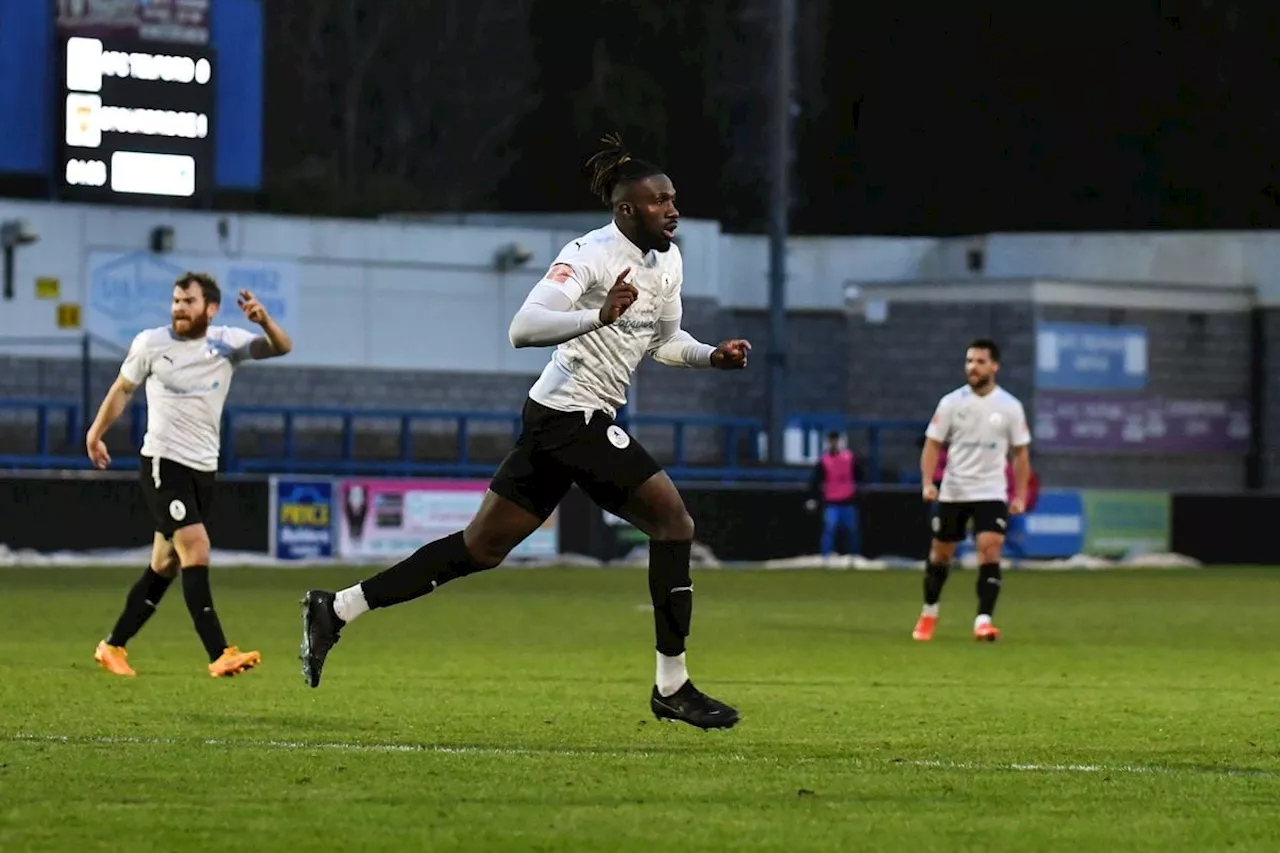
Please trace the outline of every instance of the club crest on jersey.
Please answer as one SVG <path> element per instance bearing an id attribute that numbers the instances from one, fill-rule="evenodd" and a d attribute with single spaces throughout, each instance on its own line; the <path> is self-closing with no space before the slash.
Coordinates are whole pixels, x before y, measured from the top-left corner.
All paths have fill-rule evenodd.
<path id="1" fill-rule="evenodd" d="M 989 415 L 989 420 L 990 424 L 994 426 L 1000 426 L 1003 421 L 1003 417 L 999 412 L 995 412 Z"/>
<path id="2" fill-rule="evenodd" d="M 606 435 L 611 444 L 620 449 L 624 449 L 629 446 L 631 439 L 627 432 L 617 425 L 610 425 L 606 431 Z"/>

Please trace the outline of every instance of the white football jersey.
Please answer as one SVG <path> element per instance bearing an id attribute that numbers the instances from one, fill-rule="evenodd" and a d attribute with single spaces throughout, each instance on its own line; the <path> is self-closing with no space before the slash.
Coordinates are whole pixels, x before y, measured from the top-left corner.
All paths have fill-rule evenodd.
<path id="1" fill-rule="evenodd" d="M 202 339 L 185 339 L 177 337 L 165 326 L 142 331 L 135 338 L 119 373 L 136 386 L 144 383 L 148 408 L 147 427 L 141 453 L 152 458 L 164 458 L 200 471 L 216 471 L 219 457 L 221 417 L 235 367 L 250 357 L 250 344 L 257 335 L 244 329 L 224 326 L 210 327 Z"/>
<path id="2" fill-rule="evenodd" d="M 612 223 L 569 242 L 560 252 L 544 280 L 558 288 L 573 301 L 573 310 L 600 309 L 620 272 L 630 267 L 628 279 L 638 290 L 638 298 L 617 321 L 558 345 L 545 369 L 530 390 L 530 397 L 540 404 L 559 411 L 606 411 L 612 416 L 625 404 L 627 391 L 638 364 L 657 339 L 659 319 L 673 319 L 679 316 L 683 269 L 679 248 L 674 243 L 668 251 L 643 253 Z"/>
<path id="3" fill-rule="evenodd" d="M 947 446 L 946 466 L 938 500 L 950 503 L 985 501 L 1006 501 L 1008 496 L 1006 469 L 1010 449 L 1030 445 L 1031 438 L 1023 406 L 1017 398 L 998 386 L 985 395 L 979 395 L 966 385 L 942 397 L 926 431 L 926 436 Z"/>

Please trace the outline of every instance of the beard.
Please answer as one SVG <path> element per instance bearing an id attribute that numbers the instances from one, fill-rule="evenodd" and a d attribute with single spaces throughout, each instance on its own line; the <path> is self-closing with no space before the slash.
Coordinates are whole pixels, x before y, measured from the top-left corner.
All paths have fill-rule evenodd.
<path id="1" fill-rule="evenodd" d="M 204 337 L 210 324 L 208 318 L 204 316 L 198 316 L 193 318 L 180 318 L 189 321 L 180 327 L 179 318 L 174 318 L 170 324 L 175 335 L 181 338 L 194 339 Z"/>

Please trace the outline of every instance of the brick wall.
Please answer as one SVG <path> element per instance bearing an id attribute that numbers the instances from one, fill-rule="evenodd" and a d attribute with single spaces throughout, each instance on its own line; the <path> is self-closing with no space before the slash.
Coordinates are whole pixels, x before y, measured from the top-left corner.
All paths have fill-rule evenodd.
<path id="1" fill-rule="evenodd" d="M 1266 343 L 1265 366 L 1264 416 L 1267 427 L 1264 457 L 1264 473 L 1266 486 L 1271 489 L 1280 489 L 1280 308 L 1264 312 L 1264 326 Z"/>
<path id="2" fill-rule="evenodd" d="M 964 352 L 969 341 L 980 336 L 994 339 L 1002 348 L 1001 384 L 1029 405 L 1034 374 L 1033 309 L 1028 303 L 933 304 L 908 302 L 890 304 L 884 323 L 870 323 L 860 314 L 850 315 L 847 322 L 850 359 L 847 400 L 852 416 L 928 421 L 940 397 L 964 384 Z M 916 471 L 919 457 L 918 433 L 893 432 L 882 435 L 883 464 L 890 478 L 899 470 Z"/>
<path id="3" fill-rule="evenodd" d="M 1114 311 L 1103 308 L 1044 306 L 1041 314 L 1046 321 L 1139 325 L 1147 328 L 1149 345 L 1149 394 L 1160 397 L 1249 399 L 1250 320 L 1248 314 L 1209 313 L 1198 315 L 1147 310 Z M 1212 454 L 1159 455 L 1082 453 L 1036 454 L 1036 465 L 1045 481 L 1103 488 L 1198 488 L 1207 490 L 1244 488 L 1245 462 L 1243 456 Z M 1280 420 L 1271 420 L 1270 434 L 1280 434 Z"/>
<path id="4" fill-rule="evenodd" d="M 872 417 L 927 419 L 940 396 L 963 383 L 962 357 L 965 344 L 974 337 L 993 337 L 1003 348 L 1001 383 L 1024 402 L 1030 417 L 1034 419 L 1035 324 L 1037 315 L 1044 321 L 1143 325 L 1149 336 L 1149 391 L 1152 395 L 1248 399 L 1249 321 L 1247 314 L 1211 313 L 1197 316 L 1171 312 L 1059 306 L 1034 307 L 1029 303 L 947 304 L 894 303 L 884 323 L 869 323 L 860 315 L 849 319 L 851 366 L 849 398 L 851 412 Z M 1046 484 L 1101 488 L 1181 488 L 1230 489 L 1244 487 L 1244 458 L 1219 455 L 1152 455 L 1047 452 L 1033 450 L 1036 466 Z M 886 442 L 886 463 L 892 467 L 913 466 L 918 454 L 914 442 L 903 435 Z M 1274 402 L 1268 419 L 1270 444 L 1280 441 L 1280 402 Z M 1272 312 L 1273 329 L 1280 335 L 1280 312 Z M 1280 380 L 1270 371 L 1272 385 L 1280 392 Z M 1273 461 L 1273 470 L 1280 474 L 1280 463 Z M 1272 359 L 1280 369 L 1279 352 Z"/>

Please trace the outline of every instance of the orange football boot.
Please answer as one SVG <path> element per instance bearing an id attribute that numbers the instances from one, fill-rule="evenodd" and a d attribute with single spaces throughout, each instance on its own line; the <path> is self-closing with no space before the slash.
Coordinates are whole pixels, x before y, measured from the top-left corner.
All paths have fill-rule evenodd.
<path id="1" fill-rule="evenodd" d="M 933 615 L 922 614 L 919 618 L 916 624 L 912 634 L 913 639 L 920 641 L 931 641 L 938 617 Z"/>
<path id="2" fill-rule="evenodd" d="M 110 645 L 103 639 L 97 646 L 94 657 L 99 664 L 114 675 L 126 677 L 136 677 L 136 672 L 132 669 L 127 660 L 128 654 L 125 648 Z"/>
<path id="3" fill-rule="evenodd" d="M 236 646 L 226 647 L 221 657 L 209 664 L 208 671 L 213 678 L 234 676 L 253 668 L 261 663 L 261 654 L 257 651 L 241 652 Z"/>
<path id="4" fill-rule="evenodd" d="M 999 638 L 1000 632 L 992 623 L 984 623 L 975 626 L 974 631 L 974 636 L 976 641 L 994 642 Z"/>

